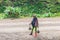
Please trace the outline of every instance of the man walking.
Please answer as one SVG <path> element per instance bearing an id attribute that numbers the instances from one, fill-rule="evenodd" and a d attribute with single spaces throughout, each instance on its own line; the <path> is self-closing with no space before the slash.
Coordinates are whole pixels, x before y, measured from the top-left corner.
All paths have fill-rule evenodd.
<path id="1" fill-rule="evenodd" d="M 33 19 L 31 23 L 30 23 L 32 26 L 32 30 L 30 34 L 31 36 L 33 33 L 33 31 L 35 27 L 35 34 L 37 32 L 38 24 L 38 20 L 35 14 L 33 17 Z"/>

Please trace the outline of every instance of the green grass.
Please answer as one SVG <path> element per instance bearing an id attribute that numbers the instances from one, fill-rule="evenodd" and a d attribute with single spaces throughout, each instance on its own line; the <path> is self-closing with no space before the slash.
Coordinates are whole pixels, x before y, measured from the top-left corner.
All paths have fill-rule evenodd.
<path id="1" fill-rule="evenodd" d="M 39 18 L 43 18 L 52 17 L 60 17 L 60 13 L 53 13 L 55 14 L 51 13 L 46 13 L 44 14 L 37 14 L 35 15 Z M 10 18 L 7 16 L 10 16 L 5 14 L 5 13 L 0 13 L 0 19 Z M 20 16 L 16 18 L 23 18 L 32 17 L 32 15 L 30 16 L 31 15 L 26 16 L 22 15 L 23 16 L 19 15 Z M 13 16 L 13 18 L 14 18 L 14 17 Z"/>
<path id="2" fill-rule="evenodd" d="M 2 19 L 6 18 L 6 15 L 2 13 L 0 13 L 0 19 Z"/>

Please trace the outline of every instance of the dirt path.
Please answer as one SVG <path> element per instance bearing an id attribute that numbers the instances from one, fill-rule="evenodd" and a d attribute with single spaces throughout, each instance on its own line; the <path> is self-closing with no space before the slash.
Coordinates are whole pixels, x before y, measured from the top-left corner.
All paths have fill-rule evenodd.
<path id="1" fill-rule="evenodd" d="M 0 20 L 0 40 L 60 40 L 60 18 L 46 18 L 42 19 L 44 18 L 39 18 L 39 28 L 40 32 L 36 38 L 32 37 L 34 36 L 29 35 L 30 31 L 29 29 L 28 31 L 29 25 L 28 25 L 32 19 L 30 18 L 31 19 L 25 18 L 27 19 L 13 19 L 15 20 L 8 19 Z"/>

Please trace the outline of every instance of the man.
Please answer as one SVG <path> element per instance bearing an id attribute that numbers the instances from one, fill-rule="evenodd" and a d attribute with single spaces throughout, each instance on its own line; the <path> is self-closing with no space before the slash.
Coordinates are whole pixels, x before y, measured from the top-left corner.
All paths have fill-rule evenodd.
<path id="1" fill-rule="evenodd" d="M 35 29 L 35 34 L 37 32 L 38 22 L 38 20 L 36 16 L 34 14 L 32 22 L 30 23 L 32 26 L 32 30 L 30 34 L 31 36 L 33 33 L 34 27 Z"/>

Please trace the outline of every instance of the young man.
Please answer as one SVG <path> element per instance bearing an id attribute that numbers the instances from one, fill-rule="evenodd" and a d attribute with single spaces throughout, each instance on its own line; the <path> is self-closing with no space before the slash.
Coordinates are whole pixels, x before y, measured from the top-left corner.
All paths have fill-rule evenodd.
<path id="1" fill-rule="evenodd" d="M 32 26 L 32 30 L 30 34 L 31 36 L 33 33 L 33 31 L 35 27 L 35 32 L 37 32 L 38 22 L 38 20 L 36 16 L 34 14 L 32 22 L 30 23 Z"/>

